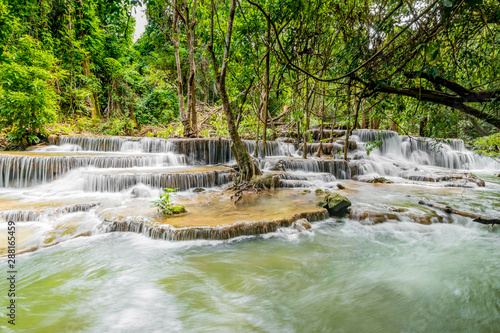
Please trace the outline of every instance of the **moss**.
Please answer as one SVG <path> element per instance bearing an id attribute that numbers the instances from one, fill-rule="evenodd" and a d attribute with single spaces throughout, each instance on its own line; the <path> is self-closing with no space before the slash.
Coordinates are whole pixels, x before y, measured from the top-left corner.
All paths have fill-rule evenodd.
<path id="1" fill-rule="evenodd" d="M 325 193 L 322 189 L 316 189 L 315 192 L 316 195 L 321 195 Z"/>
<path id="2" fill-rule="evenodd" d="M 252 185 L 257 188 L 263 188 L 267 189 L 276 187 L 279 181 L 279 177 L 276 176 L 272 174 L 265 174 L 267 175 L 255 176 L 254 176 L 251 182 Z"/>
<path id="3" fill-rule="evenodd" d="M 336 185 L 338 189 L 345 189 L 345 185 L 344 187 L 343 185 L 339 183 Z"/>
<path id="4" fill-rule="evenodd" d="M 180 214 L 188 212 L 187 211 L 184 205 L 180 205 L 178 206 L 173 206 L 171 209 L 171 214 L 173 215 Z"/>
<path id="5" fill-rule="evenodd" d="M 309 194 L 307 193 L 311 193 L 311 190 L 307 189 L 302 190 L 304 191 L 299 192 L 299 194 L 304 195 Z"/>
<path id="6" fill-rule="evenodd" d="M 368 181 L 370 183 L 385 183 L 390 184 L 393 182 L 383 177 L 379 177 Z"/>

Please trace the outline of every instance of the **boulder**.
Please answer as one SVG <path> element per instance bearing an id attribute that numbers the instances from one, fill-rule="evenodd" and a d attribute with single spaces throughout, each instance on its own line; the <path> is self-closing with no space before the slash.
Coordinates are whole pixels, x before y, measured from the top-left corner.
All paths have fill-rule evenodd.
<path id="1" fill-rule="evenodd" d="M 343 216 L 348 212 L 348 208 L 351 206 L 351 202 L 344 196 L 337 193 L 331 193 L 326 196 L 324 200 L 317 203 L 318 206 L 321 207 L 326 208 L 331 216 Z"/>
<path id="2" fill-rule="evenodd" d="M 187 213 L 187 211 L 184 205 L 180 205 L 178 206 L 173 206 L 171 209 L 171 214 L 174 215 L 180 214 Z"/>

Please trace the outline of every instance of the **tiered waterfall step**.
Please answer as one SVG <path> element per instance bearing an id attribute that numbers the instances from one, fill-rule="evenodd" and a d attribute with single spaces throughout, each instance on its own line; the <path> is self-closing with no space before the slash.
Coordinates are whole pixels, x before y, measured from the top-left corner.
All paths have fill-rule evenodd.
<path id="1" fill-rule="evenodd" d="M 189 167 L 146 168 L 124 169 L 97 169 L 84 171 L 82 176 L 84 180 L 84 190 L 91 192 L 119 192 L 129 188 L 138 184 L 142 184 L 156 188 L 177 188 L 182 191 L 199 187 L 213 187 L 223 185 L 229 183 L 234 180 L 235 174 L 233 169 L 226 167 Z"/>
<path id="2" fill-rule="evenodd" d="M 304 159 L 297 157 L 271 157 L 263 159 L 259 163 L 259 168 L 272 171 L 300 171 L 314 173 L 328 173 L 332 175 L 337 179 L 350 179 L 352 174 L 349 162 L 343 160 L 312 158 Z"/>
<path id="3" fill-rule="evenodd" d="M 41 183 L 51 181 L 73 169 L 92 166 L 98 168 L 124 168 L 158 166 L 174 166 L 183 165 L 187 162 L 184 156 L 171 153 L 156 154 L 124 153 L 52 152 L 35 151 L 31 152 L 0 152 L 0 187 L 25 187 L 35 183 Z"/>
<path id="4" fill-rule="evenodd" d="M 327 211 L 315 205 L 318 197 L 313 194 L 300 195 L 297 191 L 287 190 L 277 190 L 273 193 L 244 193 L 242 198 L 235 206 L 229 193 L 202 193 L 193 198 L 177 199 L 177 203 L 185 205 L 188 213 L 178 216 L 159 216 L 147 201 L 139 199 L 122 207 L 105 209 L 99 211 L 105 220 L 104 229 L 109 232 L 122 231 L 141 233 L 149 237 L 171 240 L 209 239 L 218 240 L 247 235 L 257 235 L 276 231 L 280 228 L 291 227 L 300 231 L 310 228 L 309 222 L 319 221 L 328 217 Z"/>

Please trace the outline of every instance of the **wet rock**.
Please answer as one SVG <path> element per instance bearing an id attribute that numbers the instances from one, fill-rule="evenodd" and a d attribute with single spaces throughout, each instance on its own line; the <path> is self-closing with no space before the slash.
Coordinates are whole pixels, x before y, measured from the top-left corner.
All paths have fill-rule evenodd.
<path id="1" fill-rule="evenodd" d="M 394 212 L 400 213 L 408 211 L 408 209 L 407 208 L 399 207 L 391 207 L 388 209 Z"/>
<path id="2" fill-rule="evenodd" d="M 271 189 L 272 188 L 279 187 L 280 179 L 279 175 L 270 173 L 259 176 L 256 176 L 252 179 L 251 184 L 257 188 Z"/>
<path id="3" fill-rule="evenodd" d="M 315 192 L 316 195 L 321 195 L 325 193 L 322 189 L 316 189 Z"/>
<path id="4" fill-rule="evenodd" d="M 351 202 L 344 196 L 337 193 L 333 193 L 326 196 L 324 200 L 317 203 L 318 206 L 321 207 L 326 208 L 331 216 L 343 216 L 348 212 L 348 208 L 351 206 Z"/>
<path id="5" fill-rule="evenodd" d="M 345 189 L 345 185 L 344 187 L 343 185 L 339 183 L 335 185 L 338 187 L 336 188 L 341 189 Z"/>
<path id="6" fill-rule="evenodd" d="M 48 145 L 45 143 L 38 143 L 40 144 L 30 146 L 26 148 L 26 151 L 32 151 L 37 149 L 40 148 L 46 147 Z"/>
<path id="7" fill-rule="evenodd" d="M 356 150 L 357 148 L 357 143 L 358 142 L 349 140 L 348 142 L 348 146 L 349 150 Z M 335 142 L 343 147 L 345 144 L 345 139 L 341 140 L 338 140 Z"/>
<path id="8" fill-rule="evenodd" d="M 59 145 L 59 137 L 60 136 L 56 135 L 53 134 L 48 136 L 48 141 L 50 145 Z"/>
<path id="9" fill-rule="evenodd" d="M 311 190 L 307 189 L 305 189 L 300 192 L 298 193 L 302 195 L 303 195 L 311 193 Z"/>
<path id="10" fill-rule="evenodd" d="M 199 188 L 201 187 L 193 189 L 193 192 L 196 193 L 200 193 L 206 191 L 204 188 Z"/>
<path id="11" fill-rule="evenodd" d="M 292 227 L 300 231 L 303 231 L 311 229 L 312 227 L 308 220 L 304 218 L 303 219 L 299 219 L 295 222 L 292 225 Z"/>

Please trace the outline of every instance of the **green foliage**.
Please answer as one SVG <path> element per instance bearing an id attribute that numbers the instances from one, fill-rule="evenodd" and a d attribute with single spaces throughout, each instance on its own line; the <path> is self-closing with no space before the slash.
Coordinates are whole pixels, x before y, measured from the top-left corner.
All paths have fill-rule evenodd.
<path id="1" fill-rule="evenodd" d="M 90 133 L 104 135 L 129 135 L 133 129 L 134 125 L 132 121 L 128 118 L 124 117 L 119 117 L 108 120 L 110 121 L 105 121 L 99 118 L 83 117 L 77 119 L 74 126 L 76 133 Z"/>
<path id="2" fill-rule="evenodd" d="M 494 158 L 500 157 L 500 133 L 496 133 L 489 136 L 481 137 L 471 142 L 470 143 L 475 151 L 482 154 L 489 156 L 496 157 Z"/>
<path id="3" fill-rule="evenodd" d="M 57 101 L 58 97 L 54 89 L 54 82 L 63 77 L 63 72 L 57 68 L 55 59 L 50 53 L 43 50 L 38 42 L 25 34 L 17 43 L 11 45 L 5 53 L 7 61 L 0 63 L 0 116 L 1 126 L 10 127 L 9 140 L 26 143 L 39 142 L 39 136 L 45 133 L 44 125 L 49 125 L 56 117 Z"/>
<path id="4" fill-rule="evenodd" d="M 174 205 L 171 201 L 171 197 L 176 194 L 175 192 L 178 188 L 173 189 L 171 188 L 165 188 L 164 190 L 165 192 L 160 195 L 158 199 L 151 202 L 153 207 L 156 207 L 159 213 L 163 215 L 169 215 L 178 214 L 186 212 L 186 208 L 182 205 L 178 206 Z"/>
<path id="5" fill-rule="evenodd" d="M 159 131 L 152 135 L 161 138 L 180 137 L 182 137 L 183 133 L 183 127 L 178 124 L 172 124 L 167 127 L 164 131 Z"/>
<path id="6" fill-rule="evenodd" d="M 210 123 L 212 125 L 215 130 L 216 134 L 218 137 L 229 136 L 229 132 L 228 131 L 224 113 L 220 112 L 216 114 L 211 118 Z"/>

